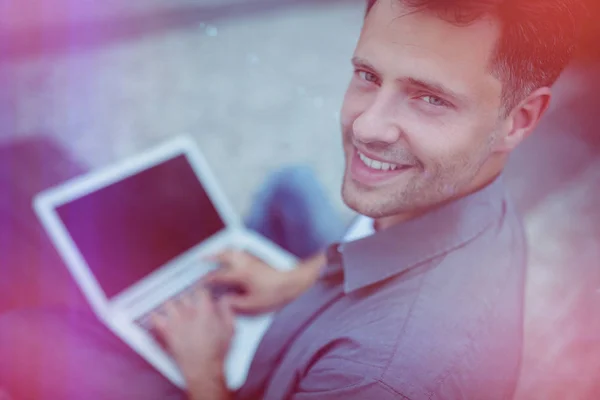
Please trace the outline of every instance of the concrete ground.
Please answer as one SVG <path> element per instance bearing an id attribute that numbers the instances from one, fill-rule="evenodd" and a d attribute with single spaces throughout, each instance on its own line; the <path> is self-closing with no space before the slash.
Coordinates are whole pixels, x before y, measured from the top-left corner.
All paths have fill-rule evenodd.
<path id="1" fill-rule="evenodd" d="M 81 7 L 70 8 L 69 20 L 61 25 L 55 12 L 46 11 L 29 23 L 15 27 L 2 45 L 10 56 L 0 62 L 1 91 L 0 98 L 0 139 L 42 133 L 56 137 L 88 164 L 98 167 L 126 157 L 180 133 L 190 133 L 203 151 L 237 210 L 244 213 L 256 187 L 268 172 L 284 164 L 308 163 L 314 166 L 324 185 L 330 189 L 332 201 L 344 212 L 338 190 L 343 165 L 338 124 L 338 112 L 346 85 L 351 75 L 350 56 L 358 34 L 363 6 L 361 1 L 287 2 L 256 2 L 255 7 L 232 5 L 194 4 L 190 1 L 165 2 L 153 1 L 150 7 L 138 0 L 127 6 L 118 15 L 108 7 L 99 15 Z M 41 28 L 37 26 L 38 20 L 45 21 Z"/>
<path id="2" fill-rule="evenodd" d="M 351 71 L 349 59 L 359 31 L 364 6 L 362 1 L 180 0 L 142 0 L 93 2 L 77 0 L 0 2 L 0 141 L 43 133 L 57 139 L 87 164 L 97 168 L 121 159 L 183 132 L 191 134 L 207 157 L 235 209 L 244 213 L 256 188 L 268 172 L 288 163 L 308 163 L 315 168 L 331 199 L 346 218 L 351 214 L 340 201 L 339 190 L 343 164 L 340 143 L 338 112 Z M 597 311 L 600 298 L 600 217 L 596 202 L 600 190 L 598 122 L 597 110 L 600 68 L 572 66 L 557 85 L 557 101 L 537 133 L 515 154 L 507 172 L 511 188 L 525 216 L 531 247 L 524 370 L 518 400 L 584 400 L 600 398 L 598 379 L 600 372 L 600 319 Z"/>

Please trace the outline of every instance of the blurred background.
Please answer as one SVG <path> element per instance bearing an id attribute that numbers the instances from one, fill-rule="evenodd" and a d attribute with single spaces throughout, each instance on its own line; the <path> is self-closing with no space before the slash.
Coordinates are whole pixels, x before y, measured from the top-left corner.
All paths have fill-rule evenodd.
<path id="1" fill-rule="evenodd" d="M 237 212 L 246 213 L 255 190 L 268 173 L 285 164 L 304 163 L 312 165 L 344 219 L 352 215 L 338 196 L 343 166 L 339 128 L 339 108 L 351 74 L 350 59 L 362 21 L 365 3 L 361 0 L 111 0 L 100 2 L 88 0 L 0 0 L 0 168 L 4 191 L 0 196 L 6 223 L 0 234 L 2 273 L 22 278 L 23 284 L 0 288 L 9 300 L 3 309 L 28 306 L 42 300 L 58 303 L 74 300 L 64 293 L 72 293 L 63 267 L 38 271 L 37 265 L 61 264 L 41 231 L 28 228 L 33 220 L 28 195 L 88 169 L 104 166 L 150 147 L 180 133 L 191 134 L 205 154 Z M 517 400 L 600 400 L 600 212 L 596 202 L 600 197 L 600 136 L 598 132 L 600 89 L 599 7 L 590 0 L 592 14 L 575 61 L 556 85 L 554 104 L 538 130 L 515 154 L 507 171 L 508 183 L 525 218 L 530 247 L 524 365 Z M 48 286 L 64 287 L 63 291 L 47 293 Z"/>
<path id="2" fill-rule="evenodd" d="M 325 184 L 331 188 L 339 187 L 342 163 L 338 122 L 338 111 L 351 71 L 349 59 L 359 32 L 364 5 L 362 1 L 224 0 L 143 0 L 123 1 L 28 0 L 21 2 L 0 0 L 0 136 L 3 140 L 41 134 L 55 138 L 89 166 L 97 167 L 125 157 L 181 133 L 189 133 L 197 140 L 236 208 L 243 213 L 247 208 L 251 195 L 267 172 L 283 164 L 305 162 L 314 165 Z M 341 209 L 342 204 L 336 189 L 331 193 Z"/>

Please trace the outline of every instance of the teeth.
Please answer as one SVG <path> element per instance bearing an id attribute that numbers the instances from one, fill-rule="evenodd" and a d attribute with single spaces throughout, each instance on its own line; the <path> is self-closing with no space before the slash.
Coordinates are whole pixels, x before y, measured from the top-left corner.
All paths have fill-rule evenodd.
<path id="1" fill-rule="evenodd" d="M 398 166 L 394 164 L 377 161 L 369 158 L 363 154 L 359 152 L 359 158 L 369 167 L 376 170 L 384 170 L 382 171 L 394 170 L 398 168 Z"/>

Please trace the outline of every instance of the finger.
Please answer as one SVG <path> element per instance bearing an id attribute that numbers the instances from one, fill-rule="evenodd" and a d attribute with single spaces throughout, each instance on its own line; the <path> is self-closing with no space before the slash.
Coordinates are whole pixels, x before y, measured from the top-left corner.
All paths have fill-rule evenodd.
<path id="1" fill-rule="evenodd" d="M 201 278 L 199 282 L 201 286 L 207 286 L 216 284 L 235 285 L 242 285 L 244 282 L 244 274 L 239 270 L 227 269 L 222 270 L 217 270 L 207 274 Z"/>
<path id="2" fill-rule="evenodd" d="M 209 253 L 202 256 L 202 259 L 207 259 L 211 260 L 215 259 L 219 259 L 225 256 L 235 248 L 231 247 L 226 247 L 214 252 Z"/>
<path id="3" fill-rule="evenodd" d="M 232 306 L 230 303 L 228 298 L 222 297 L 218 302 L 218 306 L 219 314 L 221 317 L 223 322 L 229 329 L 233 330 L 235 323 L 235 315 L 233 311 Z"/>
<path id="4" fill-rule="evenodd" d="M 209 291 L 204 288 L 199 288 L 196 292 L 196 296 L 197 306 L 201 313 L 211 312 L 214 311 L 214 306 L 215 308 L 214 302 L 211 296 Z"/>
<path id="5" fill-rule="evenodd" d="M 152 329 L 156 331 L 160 337 L 164 338 L 166 336 L 168 329 L 168 318 L 155 311 L 150 317 L 150 322 Z"/>
<path id="6" fill-rule="evenodd" d="M 232 258 L 233 258 L 232 249 L 227 249 L 216 253 L 210 254 L 204 257 L 203 259 L 222 264 L 229 264 Z"/>
<path id="7" fill-rule="evenodd" d="M 259 262 L 264 263 L 264 262 L 261 258 L 256 255 L 245 250 L 239 250 L 239 252 L 243 258 L 244 263 L 255 262 Z"/>
<path id="8" fill-rule="evenodd" d="M 223 265 L 211 271 L 210 271 L 205 274 L 199 279 L 198 283 L 200 287 L 204 286 L 204 283 L 213 282 L 213 281 L 217 282 L 225 276 L 231 273 L 232 269 L 227 265 Z"/>
<path id="9" fill-rule="evenodd" d="M 228 249 L 220 253 L 216 254 L 214 260 L 219 263 L 222 267 L 226 267 L 237 268 L 242 267 L 247 264 L 247 254 L 245 251 L 237 249 Z"/>
<path id="10" fill-rule="evenodd" d="M 194 299 L 195 295 L 194 291 L 193 291 L 189 289 L 183 292 L 182 292 L 179 298 L 179 302 L 181 307 L 188 309 L 193 309 L 194 307 Z"/>
<path id="11" fill-rule="evenodd" d="M 200 258 L 201 260 L 209 262 L 213 262 L 218 260 L 221 253 L 211 253 L 203 255 Z"/>
<path id="12" fill-rule="evenodd" d="M 167 320 L 172 320 L 176 318 L 179 314 L 178 304 L 176 299 L 171 299 L 164 303 L 161 307 L 159 311 L 161 313 L 162 313 Z"/>
<path id="13" fill-rule="evenodd" d="M 238 313 L 251 315 L 259 313 L 263 311 L 259 304 L 258 305 L 254 299 L 253 301 L 252 296 L 231 294 L 226 294 L 228 295 L 223 295 L 221 299 L 226 300 L 232 310 Z"/>

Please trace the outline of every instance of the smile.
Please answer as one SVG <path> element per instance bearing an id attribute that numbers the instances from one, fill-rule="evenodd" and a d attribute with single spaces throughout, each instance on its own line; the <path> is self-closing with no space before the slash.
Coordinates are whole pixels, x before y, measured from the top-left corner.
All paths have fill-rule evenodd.
<path id="1" fill-rule="evenodd" d="M 413 167 L 409 165 L 396 164 L 372 159 L 359 151 L 355 147 L 350 163 L 350 167 L 349 171 L 350 175 L 354 181 L 367 186 L 375 186 L 383 184 L 388 181 L 402 175 Z"/>
<path id="2" fill-rule="evenodd" d="M 393 171 L 399 168 L 399 166 L 395 164 L 374 160 L 368 157 L 359 151 L 357 151 L 360 159 L 366 166 L 374 170 L 385 171 Z"/>

